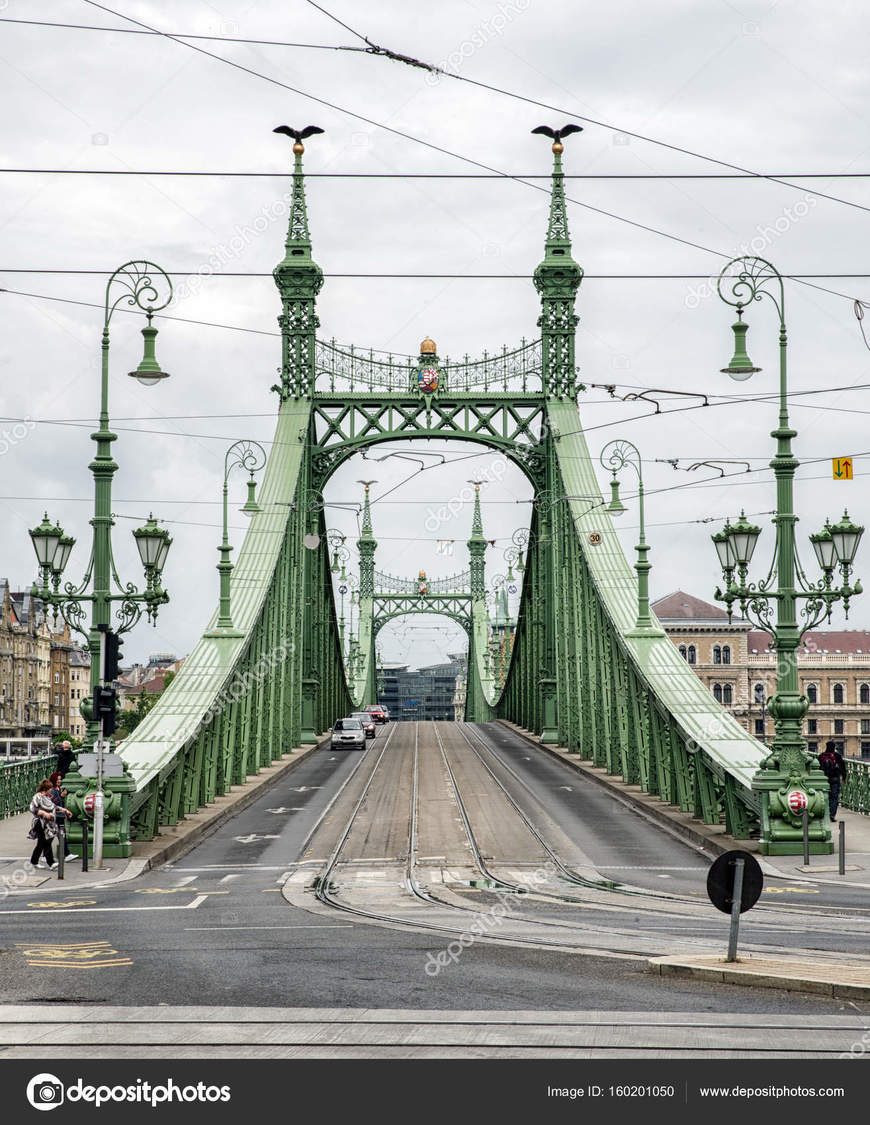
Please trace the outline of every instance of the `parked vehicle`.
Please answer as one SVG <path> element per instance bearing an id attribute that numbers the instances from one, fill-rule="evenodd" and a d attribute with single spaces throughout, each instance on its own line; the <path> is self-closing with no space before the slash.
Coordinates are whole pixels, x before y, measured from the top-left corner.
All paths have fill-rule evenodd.
<path id="1" fill-rule="evenodd" d="M 368 705 L 366 709 L 372 717 L 376 723 L 384 724 L 387 720 L 387 716 L 385 711 L 381 705 L 378 704 Z"/>
<path id="2" fill-rule="evenodd" d="M 375 722 L 371 715 L 368 711 L 352 712 L 351 717 L 360 720 L 367 738 L 375 738 Z"/>
<path id="3" fill-rule="evenodd" d="M 361 721 L 357 718 L 348 717 L 336 720 L 332 730 L 331 741 L 331 750 L 349 749 L 364 750 L 366 743 L 366 734 Z"/>

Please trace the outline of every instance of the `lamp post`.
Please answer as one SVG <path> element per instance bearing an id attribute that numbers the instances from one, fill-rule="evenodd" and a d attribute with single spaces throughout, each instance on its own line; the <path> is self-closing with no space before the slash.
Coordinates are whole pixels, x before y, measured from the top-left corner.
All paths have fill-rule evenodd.
<path id="1" fill-rule="evenodd" d="M 766 577 L 750 583 L 749 566 L 761 531 L 742 514 L 712 537 L 723 573 L 724 589 L 716 589 L 716 599 L 725 602 L 730 616 L 736 601 L 742 615 L 771 636 L 777 659 L 777 689 L 766 707 L 774 720 L 775 734 L 770 750 L 752 784 L 761 795 L 761 851 L 765 854 L 799 854 L 802 850 L 802 812 L 806 807 L 810 820 L 810 850 L 816 854 L 830 854 L 833 849 L 828 813 L 827 784 L 823 773 L 815 768 L 801 731 L 808 708 L 807 698 L 799 690 L 797 649 L 803 634 L 831 614 L 832 607 L 840 600 L 847 615 L 851 596 L 862 593 L 860 581 L 851 585 L 850 572 L 863 531 L 845 514 L 840 522 L 809 537 L 823 576 L 812 583 L 802 568 L 796 548 L 793 482 L 798 463 L 790 445 L 797 432 L 789 424 L 787 392 L 787 337 L 782 277 L 772 264 L 755 256 L 731 260 L 721 273 L 716 286 L 722 300 L 737 309 L 737 320 L 733 325 L 735 352 L 724 373 L 741 382 L 760 370 L 751 363 L 746 350 L 747 327 L 742 314 L 748 304 L 770 298 L 779 319 L 779 426 L 770 435 L 776 439 L 776 453 L 771 463 L 777 483 L 774 556 Z M 836 588 L 832 582 L 838 566 L 840 583 Z"/>
<path id="2" fill-rule="evenodd" d="M 115 689 L 104 687 L 104 680 L 117 678 L 116 667 L 106 668 L 107 647 L 111 646 L 110 665 L 116 664 L 117 637 L 139 623 L 143 610 L 155 625 L 159 606 L 170 599 L 160 583 L 172 538 L 150 515 L 146 524 L 133 532 L 145 574 L 145 588 L 140 591 L 131 583 L 122 583 L 115 566 L 111 541 L 112 518 L 111 501 L 112 479 L 118 467 L 112 456 L 112 444 L 118 437 L 110 430 L 108 405 L 110 325 L 114 311 L 123 303 L 145 312 L 143 359 L 130 375 L 149 387 L 168 377 L 156 361 L 155 348 L 157 329 L 152 326 L 153 313 L 165 307 L 172 298 L 171 280 L 162 269 L 149 261 L 131 261 L 116 269 L 106 285 L 101 353 L 101 392 L 98 430 L 91 435 L 98 449 L 91 465 L 95 493 L 91 556 L 81 583 L 67 582 L 61 590 L 61 580 L 75 541 L 46 515 L 42 523 L 30 531 L 39 566 L 39 578 L 32 592 L 64 619 L 71 629 L 86 637 L 91 657 L 91 701 L 81 709 L 87 721 L 86 747 L 97 747 L 97 787 L 94 799 L 94 868 L 102 866 L 104 807 L 103 778 L 103 736 L 115 731 Z M 112 603 L 119 603 L 117 628 L 112 629 Z M 91 627 L 85 628 L 86 604 L 91 604 Z"/>
<path id="3" fill-rule="evenodd" d="M 247 483 L 247 499 L 240 511 L 250 518 L 262 511 L 256 499 L 256 485 L 255 474 L 265 466 L 267 458 L 264 448 L 255 441 L 244 439 L 232 443 L 225 454 L 222 497 L 223 532 L 221 543 L 218 548 L 220 560 L 216 567 L 220 577 L 220 593 L 218 621 L 215 629 L 206 632 L 204 636 L 211 639 L 238 638 L 245 635 L 234 628 L 231 611 L 231 576 L 234 566 L 230 560 L 231 547 L 228 536 L 228 487 L 230 474 L 238 467 L 250 474 Z"/>
<path id="4" fill-rule="evenodd" d="M 600 464 L 612 472 L 611 487 L 611 498 L 606 510 L 613 516 L 621 515 L 626 509 L 619 496 L 619 481 L 616 474 L 627 465 L 636 472 L 638 480 L 639 531 L 636 547 L 637 559 L 635 566 L 637 577 L 637 610 L 635 628 L 627 635 L 633 637 L 651 637 L 664 635 L 662 631 L 654 626 L 650 616 L 649 599 L 649 573 L 652 564 L 648 560 L 649 547 L 645 538 L 645 515 L 644 488 L 641 456 L 636 446 L 624 439 L 616 439 L 605 446 L 600 455 Z"/>
<path id="5" fill-rule="evenodd" d="M 343 656 L 345 651 L 345 631 L 344 598 L 348 591 L 347 583 L 348 579 L 346 565 L 351 557 L 349 549 L 345 546 L 346 536 L 335 530 L 328 530 L 326 534 L 328 543 L 332 551 L 331 574 L 336 575 L 339 585 L 338 589 L 340 596 L 340 613 L 339 626 L 341 649 Z"/>

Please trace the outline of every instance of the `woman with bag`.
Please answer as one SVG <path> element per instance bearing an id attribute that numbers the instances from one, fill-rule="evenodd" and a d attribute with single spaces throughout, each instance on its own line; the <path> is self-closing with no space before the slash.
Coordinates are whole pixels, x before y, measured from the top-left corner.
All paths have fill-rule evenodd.
<path id="1" fill-rule="evenodd" d="M 53 857 L 52 842 L 56 834 L 55 806 L 50 796 L 52 785 L 48 779 L 42 779 L 30 804 L 30 811 L 34 818 L 29 836 L 37 842 L 31 857 L 31 866 L 38 868 L 40 856 L 44 855 L 45 865 L 52 871 L 58 866 Z"/>

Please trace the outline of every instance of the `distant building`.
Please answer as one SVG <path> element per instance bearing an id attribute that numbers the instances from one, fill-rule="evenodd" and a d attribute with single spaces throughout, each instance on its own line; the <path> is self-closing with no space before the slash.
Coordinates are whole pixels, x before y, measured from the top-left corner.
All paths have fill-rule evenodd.
<path id="1" fill-rule="evenodd" d="M 386 665 L 378 668 L 378 701 L 389 710 L 391 720 L 402 721 L 427 720 L 453 721 L 456 717 L 455 700 L 457 677 L 464 673 L 464 669 L 458 662 L 451 658 L 450 662 L 409 671 L 407 665 Z"/>
<path id="2" fill-rule="evenodd" d="M 765 710 L 765 700 L 776 692 L 776 658 L 768 634 L 754 629 L 748 621 L 736 617 L 729 624 L 726 610 L 678 590 L 651 605 L 670 639 L 717 700 L 730 710 L 746 729 L 760 739 L 770 741 L 774 732 L 773 721 Z M 804 728 L 810 752 L 819 753 L 827 740 L 834 740 L 848 757 L 870 759 L 870 630 L 811 630 L 805 633 L 797 654 L 800 688 L 811 704 Z"/>
<path id="3" fill-rule="evenodd" d="M 72 737 L 81 740 L 85 738 L 87 725 L 80 711 L 81 701 L 90 696 L 90 655 L 80 646 L 74 644 L 69 655 L 69 681 L 68 730 Z"/>

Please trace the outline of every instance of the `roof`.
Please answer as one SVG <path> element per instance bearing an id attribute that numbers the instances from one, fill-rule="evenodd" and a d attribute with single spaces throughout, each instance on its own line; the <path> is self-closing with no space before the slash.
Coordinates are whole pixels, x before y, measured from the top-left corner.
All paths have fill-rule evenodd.
<path id="1" fill-rule="evenodd" d="M 870 654 L 870 630 L 816 630 L 805 633 L 800 647 L 797 651 L 799 656 L 811 657 L 815 654 Z M 747 634 L 747 644 L 749 653 L 765 653 L 770 651 L 771 638 L 765 632 L 753 630 Z"/>
<path id="2" fill-rule="evenodd" d="M 720 607 L 713 605 L 682 591 L 678 590 L 653 602 L 651 607 L 660 620 L 701 621 L 728 621 L 728 613 Z"/>

